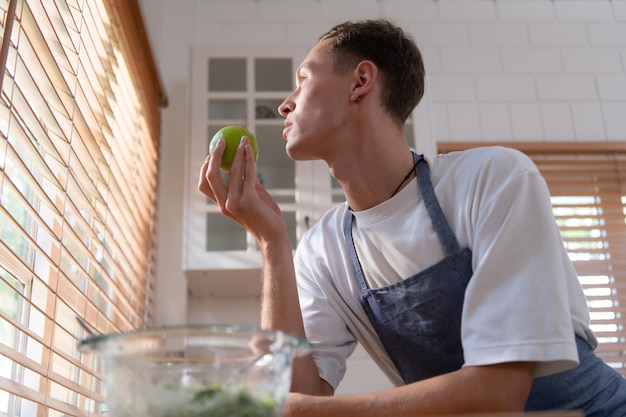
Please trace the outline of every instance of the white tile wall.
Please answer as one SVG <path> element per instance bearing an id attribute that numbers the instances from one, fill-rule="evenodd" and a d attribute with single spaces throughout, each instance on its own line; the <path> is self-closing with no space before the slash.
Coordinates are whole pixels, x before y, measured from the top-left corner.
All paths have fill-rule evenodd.
<path id="1" fill-rule="evenodd" d="M 497 101 L 502 102 L 533 101 L 537 99 L 537 94 L 533 77 L 526 75 L 499 75 L 481 75 L 476 77 L 477 98 L 481 101 Z"/>
<path id="2" fill-rule="evenodd" d="M 572 113 L 569 105 L 565 103 L 546 103 L 541 105 L 542 122 L 544 127 L 544 134 L 547 141 L 571 141 L 574 136 Z"/>
<path id="3" fill-rule="evenodd" d="M 492 47 L 511 48 L 525 46 L 529 44 L 528 32 L 525 24 L 512 22 L 490 23 L 486 21 L 481 23 L 473 23 L 469 25 L 469 32 L 472 45 L 478 47 Z"/>
<path id="4" fill-rule="evenodd" d="M 611 141 L 624 141 L 624 126 L 625 122 L 624 120 L 626 113 L 626 103 L 622 102 L 616 103 L 610 103 L 608 102 L 602 105 L 602 111 L 603 113 L 607 139 Z"/>
<path id="5" fill-rule="evenodd" d="M 626 21 L 626 1 L 622 0 L 615 0 L 612 2 L 615 18 L 616 20 L 621 21 Z"/>
<path id="6" fill-rule="evenodd" d="M 562 75 L 546 75 L 538 76 L 536 80 L 539 94 L 539 99 L 543 101 L 569 101 L 571 102 L 589 100 L 596 100 L 598 96 L 595 80 L 592 75 Z"/>
<path id="7" fill-rule="evenodd" d="M 440 141 L 626 141 L 626 0 L 239 0 L 141 0 L 148 31 L 169 99 L 169 106 L 163 112 L 159 212 L 159 233 L 164 237 L 158 248 L 158 320 L 160 324 L 176 324 L 187 321 L 232 320 L 254 323 L 258 321 L 258 301 L 248 300 L 188 300 L 184 276 L 181 271 L 181 245 L 185 171 L 185 144 L 188 123 L 190 46 L 197 43 L 240 44 L 270 44 L 283 43 L 311 47 L 322 32 L 343 20 L 384 16 L 395 20 L 413 34 L 426 59 L 430 95 L 420 106 L 430 106 L 432 132 L 428 136 Z M 359 356 L 347 380 L 360 382 L 339 392 L 379 389 L 389 384 L 376 373 L 363 357 Z"/>
<path id="8" fill-rule="evenodd" d="M 497 6 L 500 20 L 505 21 L 520 21 L 524 22 L 537 21 L 552 21 L 555 16 L 554 7 L 551 2 L 543 1 L 513 0 L 509 1 L 501 1 L 497 3 Z"/>
<path id="9" fill-rule="evenodd" d="M 529 48 L 514 48 L 502 50 L 501 53 L 504 73 L 538 74 L 545 73 L 561 73 L 563 70 L 563 64 L 560 52 L 557 48 Z"/>
<path id="10" fill-rule="evenodd" d="M 444 21 L 448 20 L 463 21 L 493 21 L 497 19 L 496 6 L 494 1 L 470 0 L 447 0 L 436 2 L 439 10 L 439 19 Z"/>
<path id="11" fill-rule="evenodd" d="M 591 47 L 622 47 L 626 46 L 626 26 L 623 22 L 614 22 L 594 23 L 587 25 L 590 43 Z"/>
<path id="12" fill-rule="evenodd" d="M 580 47 L 587 46 L 589 43 L 585 24 L 581 23 L 566 23 L 558 21 L 554 22 L 543 22 L 539 23 L 529 22 L 528 27 L 531 45 L 536 48 L 549 47 L 555 48 L 562 47 Z"/>
<path id="13" fill-rule="evenodd" d="M 613 20 L 612 5 L 607 1 L 572 0 L 560 1 L 555 2 L 556 14 L 558 19 L 566 21 L 609 21 Z"/>

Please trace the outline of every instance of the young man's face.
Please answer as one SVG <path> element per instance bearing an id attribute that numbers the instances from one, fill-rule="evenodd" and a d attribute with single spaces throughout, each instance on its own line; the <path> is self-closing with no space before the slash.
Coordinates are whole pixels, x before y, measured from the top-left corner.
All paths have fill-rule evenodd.
<path id="1" fill-rule="evenodd" d="M 279 112 L 286 117 L 283 137 L 287 142 L 286 149 L 289 156 L 295 160 L 326 159 L 333 148 L 338 146 L 337 135 L 343 134 L 348 120 L 347 108 L 350 103 L 351 73 L 341 75 L 333 72 L 333 60 L 328 50 L 332 40 L 324 40 L 317 44 L 309 53 L 299 67 L 296 73 L 296 88 L 279 107 Z"/>

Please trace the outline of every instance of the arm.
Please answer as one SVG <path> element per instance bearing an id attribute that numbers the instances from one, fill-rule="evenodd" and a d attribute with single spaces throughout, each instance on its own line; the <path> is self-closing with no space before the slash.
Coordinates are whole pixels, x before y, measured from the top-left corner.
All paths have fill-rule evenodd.
<path id="1" fill-rule="evenodd" d="M 212 156 L 208 157 L 202 166 L 198 186 L 199 190 L 216 202 L 223 214 L 237 222 L 254 236 L 258 243 L 263 257 L 261 327 L 269 329 L 279 330 L 304 338 L 305 334 L 298 298 L 291 247 L 283 217 L 277 204 L 259 182 L 256 170 L 253 153 L 247 138 L 244 138 L 236 153 L 230 172 L 229 185 L 225 184 L 220 173 L 220 161 L 225 148 L 223 139 L 217 146 Z M 330 386 L 320 378 L 313 358 L 309 355 L 295 360 L 293 373 L 292 390 L 317 395 L 327 395 L 333 393 Z"/>
<path id="2" fill-rule="evenodd" d="M 517 362 L 485 366 L 467 367 L 454 372 L 384 391 L 358 395 L 330 397 L 315 397 L 291 393 L 287 406 L 286 417 L 332 416 L 351 417 L 381 417 L 385 416 L 404 417 L 415 417 L 421 415 L 452 413 L 509 412 L 523 410 L 531 387 L 534 370 L 534 362 Z"/>

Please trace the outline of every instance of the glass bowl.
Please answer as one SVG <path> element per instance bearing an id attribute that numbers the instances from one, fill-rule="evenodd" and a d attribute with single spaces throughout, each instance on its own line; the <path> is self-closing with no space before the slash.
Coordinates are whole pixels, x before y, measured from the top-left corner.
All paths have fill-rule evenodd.
<path id="1" fill-rule="evenodd" d="M 263 330 L 253 327 L 229 325 L 177 326 L 152 328 L 117 334 L 91 336 L 78 342 L 81 352 L 96 352 L 101 360 L 104 389 L 104 402 L 111 417 L 282 417 L 285 400 L 290 387 L 293 358 L 310 353 L 310 345 L 305 340 L 277 331 Z"/>

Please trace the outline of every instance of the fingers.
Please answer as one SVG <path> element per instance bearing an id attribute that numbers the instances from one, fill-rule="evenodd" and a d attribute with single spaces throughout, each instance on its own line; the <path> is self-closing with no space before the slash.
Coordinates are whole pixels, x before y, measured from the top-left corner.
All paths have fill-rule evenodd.
<path id="1" fill-rule="evenodd" d="M 206 158 L 201 168 L 198 181 L 198 189 L 204 194 L 213 199 L 214 199 L 207 177 L 210 155 L 206 157 Z"/>
<path id="2" fill-rule="evenodd" d="M 254 192 L 257 179 L 257 175 L 253 149 L 250 144 L 248 137 L 243 136 L 239 145 L 230 171 L 229 192 L 229 198 L 233 198 L 239 200 L 243 193 Z"/>
<path id="3" fill-rule="evenodd" d="M 198 184 L 198 189 L 214 201 L 219 205 L 220 200 L 224 202 L 227 192 L 227 187 L 221 175 L 220 170 L 221 159 L 225 149 L 225 141 L 220 139 L 210 155 L 205 160 L 201 168 Z"/>
<path id="4" fill-rule="evenodd" d="M 247 194 L 254 192 L 257 180 L 257 176 L 254 155 L 252 148 L 249 143 L 249 138 L 243 136 L 238 147 L 232 164 L 230 170 L 228 184 L 226 184 L 220 171 L 220 167 L 221 159 L 225 149 L 225 142 L 223 139 L 219 140 L 211 155 L 207 156 L 201 168 L 198 183 L 198 189 L 218 204 L 222 209 L 226 208 L 227 211 L 237 211 L 237 208 L 241 206 L 241 198 L 245 189 Z"/>

